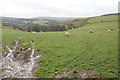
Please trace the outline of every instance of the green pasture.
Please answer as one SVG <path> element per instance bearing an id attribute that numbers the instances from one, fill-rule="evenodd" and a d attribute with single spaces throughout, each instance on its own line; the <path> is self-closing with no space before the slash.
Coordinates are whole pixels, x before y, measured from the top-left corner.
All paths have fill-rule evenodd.
<path id="1" fill-rule="evenodd" d="M 38 24 L 43 25 L 48 25 L 46 23 L 49 21 L 37 20 L 32 22 Z"/>
<path id="2" fill-rule="evenodd" d="M 8 27 L 3 27 L 2 30 L 2 40 L 5 51 L 6 50 L 5 46 L 10 46 L 13 44 L 14 40 L 20 40 L 22 41 L 21 45 L 25 47 L 24 43 L 28 42 L 31 40 L 33 40 L 35 44 L 35 49 L 37 50 L 39 50 L 44 53 L 42 54 L 47 54 L 38 60 L 40 61 L 38 62 L 42 62 L 42 66 L 34 72 L 34 76 L 37 76 L 41 78 L 52 78 L 58 76 L 56 75 L 61 75 L 65 73 L 63 72 L 68 72 L 71 70 L 73 70 L 74 71 L 66 76 L 63 77 L 80 77 L 79 74 L 82 71 L 96 71 L 96 73 L 94 76 L 90 76 L 92 79 L 92 77 L 101 78 L 99 77 L 108 78 L 114 78 L 118 77 L 118 24 L 117 17 L 116 15 L 112 15 L 110 16 L 105 16 L 95 17 L 88 19 L 87 24 L 82 27 L 75 29 L 68 30 L 67 32 L 69 32 L 71 36 L 69 37 L 67 37 L 63 34 L 67 31 L 59 32 L 42 32 L 34 33 L 17 30 L 13 30 L 12 28 Z M 89 30 L 93 30 L 96 31 L 92 34 L 89 33 Z M 113 32 L 107 32 L 108 29 L 113 29 Z M 108 22 L 98 22 L 102 20 L 106 21 Z M 20 39 L 19 38 L 16 37 L 25 37 Z M 34 23 L 39 23 L 37 22 L 36 22 Z"/>

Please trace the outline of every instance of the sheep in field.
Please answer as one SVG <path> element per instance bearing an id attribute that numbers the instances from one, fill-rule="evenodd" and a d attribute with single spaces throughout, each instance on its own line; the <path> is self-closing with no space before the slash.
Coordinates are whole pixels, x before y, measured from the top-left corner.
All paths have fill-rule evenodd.
<path id="1" fill-rule="evenodd" d="M 65 36 L 68 37 L 70 37 L 70 34 L 67 32 L 65 32 Z"/>
<path id="2" fill-rule="evenodd" d="M 94 31 L 92 30 L 90 30 L 89 33 L 94 33 Z"/>
<path id="3" fill-rule="evenodd" d="M 110 30 L 106 30 L 109 32 L 113 32 L 113 30 L 109 29 Z"/>

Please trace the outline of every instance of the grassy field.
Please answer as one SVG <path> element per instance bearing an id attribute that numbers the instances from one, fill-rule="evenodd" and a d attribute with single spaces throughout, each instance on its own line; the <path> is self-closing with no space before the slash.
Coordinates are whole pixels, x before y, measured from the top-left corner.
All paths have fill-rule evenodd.
<path id="1" fill-rule="evenodd" d="M 38 20 L 34 20 L 36 21 L 22 21 L 25 23 L 32 23 L 30 22 L 37 24 L 44 25 L 48 25 L 45 23 L 48 23 L 48 21 Z"/>
<path id="2" fill-rule="evenodd" d="M 37 20 L 37 21 L 33 21 L 33 23 L 43 25 L 48 25 L 46 23 L 49 21 Z"/>
<path id="3" fill-rule="evenodd" d="M 88 71 L 89 72 L 87 75 L 92 78 L 96 77 L 98 78 L 102 77 L 109 78 L 116 78 L 118 74 L 118 30 L 117 32 L 118 27 L 118 23 L 116 15 L 111 15 L 113 16 L 108 16 L 96 17 L 88 19 L 87 24 L 82 27 L 75 29 L 68 30 L 68 32 L 72 35 L 69 37 L 65 37 L 64 32 L 43 32 L 35 33 L 25 32 L 17 30 L 13 30 L 12 28 L 4 27 L 2 30 L 2 41 L 5 45 L 9 45 L 10 46 L 13 42 L 13 41 L 19 39 L 16 37 L 25 37 L 21 39 L 22 43 L 28 42 L 30 40 L 34 40 L 35 45 L 35 49 L 38 50 L 43 51 L 41 52 L 46 53 L 48 54 L 38 60 L 41 62 L 42 62 L 42 66 L 37 70 L 35 71 L 34 75 L 39 77 L 42 78 L 46 78 L 51 77 L 51 78 L 55 77 L 59 75 L 63 75 L 63 77 L 80 77 L 79 73 L 83 72 L 84 73 Z M 114 30 L 112 33 L 105 31 L 112 28 Z M 89 31 L 91 29 L 95 31 L 94 34 L 90 34 Z M 100 21 L 101 19 L 105 21 L 107 22 L 102 22 Z M 100 23 L 95 23 L 98 22 Z"/>
<path id="4" fill-rule="evenodd" d="M 90 23 L 101 22 L 101 20 L 104 20 L 104 22 L 109 21 L 109 22 L 112 21 L 112 22 L 118 20 L 118 15 L 108 15 L 106 16 L 100 16 L 91 18 L 88 22 Z"/>

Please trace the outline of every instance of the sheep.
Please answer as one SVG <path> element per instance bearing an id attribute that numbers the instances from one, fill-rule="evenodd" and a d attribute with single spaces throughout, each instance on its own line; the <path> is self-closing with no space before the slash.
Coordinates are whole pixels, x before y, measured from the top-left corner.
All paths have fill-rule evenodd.
<path id="1" fill-rule="evenodd" d="M 70 34 L 67 32 L 65 32 L 65 36 L 68 37 L 70 37 Z"/>
<path id="2" fill-rule="evenodd" d="M 94 31 L 92 30 L 90 30 L 89 33 L 94 33 Z"/>
<path id="3" fill-rule="evenodd" d="M 106 31 L 111 32 L 113 31 L 110 29 Z"/>
<path id="4" fill-rule="evenodd" d="M 34 31 L 33 31 L 32 33 L 38 33 Z"/>

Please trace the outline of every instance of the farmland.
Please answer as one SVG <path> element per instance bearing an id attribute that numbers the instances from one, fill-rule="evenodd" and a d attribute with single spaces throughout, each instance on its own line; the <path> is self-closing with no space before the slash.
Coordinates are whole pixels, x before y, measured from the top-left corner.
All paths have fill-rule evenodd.
<path id="1" fill-rule="evenodd" d="M 85 77 L 86 78 L 110 78 L 114 78 L 118 77 L 118 15 L 109 15 L 107 16 L 103 16 L 93 17 L 88 19 L 86 24 L 79 28 L 68 30 L 66 30 L 72 35 L 69 37 L 65 37 L 64 33 L 66 32 L 66 31 L 52 32 L 41 32 L 33 33 L 24 31 L 16 30 L 10 27 L 3 27 L 2 30 L 2 41 L 4 45 L 3 49 L 6 51 L 7 51 L 7 47 L 6 49 L 5 46 L 11 46 L 15 40 L 21 40 L 21 46 L 27 46 L 27 44 L 22 44 L 28 42 L 31 40 L 33 40 L 35 44 L 35 50 L 40 50 L 43 54 L 47 54 L 46 55 L 42 57 L 37 61 L 43 65 L 40 67 L 35 71 L 34 72 L 34 76 L 37 76 L 41 78 L 47 78 L 60 77 L 65 78 L 70 77 L 68 78 L 82 77 L 82 75 L 86 74 Z M 92 34 L 89 33 L 89 30 L 93 30 L 96 31 Z M 113 29 L 113 32 L 107 32 L 108 29 Z M 20 39 L 16 37 L 25 37 Z M 102 23 L 101 20 L 104 20 Z M 77 25 L 79 25 L 78 22 Z M 76 23 L 75 21 L 74 24 Z"/>

